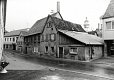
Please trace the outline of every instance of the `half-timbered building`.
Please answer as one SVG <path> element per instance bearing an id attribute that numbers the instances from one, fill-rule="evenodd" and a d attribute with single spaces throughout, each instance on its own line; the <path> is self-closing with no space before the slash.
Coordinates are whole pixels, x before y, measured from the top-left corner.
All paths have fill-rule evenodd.
<path id="1" fill-rule="evenodd" d="M 48 15 L 48 17 L 42 19 L 37 21 L 29 31 L 28 35 L 25 36 L 25 53 L 30 54 L 36 54 L 44 56 L 47 56 L 55 58 L 73 59 L 74 60 L 89 60 L 98 58 L 102 56 L 103 39 L 102 41 L 102 39 L 97 37 L 97 36 L 87 34 L 81 26 L 82 25 L 72 23 L 68 21 L 64 20 L 59 12 L 56 13 L 51 15 Z M 54 15 L 58 15 L 56 16 Z M 58 16 L 59 15 L 59 18 Z"/>

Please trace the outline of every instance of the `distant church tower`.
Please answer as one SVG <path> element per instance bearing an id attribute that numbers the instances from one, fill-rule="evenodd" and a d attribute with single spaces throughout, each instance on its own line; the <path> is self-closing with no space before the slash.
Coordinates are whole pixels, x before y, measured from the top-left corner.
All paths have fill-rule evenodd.
<path id="1" fill-rule="evenodd" d="M 84 28 L 87 33 L 89 30 L 89 21 L 87 20 L 87 16 L 86 19 L 84 22 Z"/>

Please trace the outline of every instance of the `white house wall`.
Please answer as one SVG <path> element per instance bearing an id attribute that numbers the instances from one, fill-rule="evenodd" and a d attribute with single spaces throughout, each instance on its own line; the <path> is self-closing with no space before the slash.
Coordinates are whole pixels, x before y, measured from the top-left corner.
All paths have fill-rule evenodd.
<path id="1" fill-rule="evenodd" d="M 9 44 L 16 43 L 17 39 L 17 37 L 10 37 L 4 37 L 4 44 Z M 15 41 L 13 41 L 13 38 L 15 38 Z M 6 42 L 5 39 L 5 38 L 6 38 Z M 11 40 L 9 39 L 11 38 Z M 8 39 L 8 40 L 7 41 L 7 39 Z"/>
<path id="2" fill-rule="evenodd" d="M 110 21 L 114 21 L 114 18 L 106 18 L 108 19 L 103 19 L 103 32 L 102 30 L 103 34 L 103 39 L 105 40 L 109 40 L 114 39 L 114 29 L 112 30 L 107 30 L 106 27 L 106 22 Z"/>

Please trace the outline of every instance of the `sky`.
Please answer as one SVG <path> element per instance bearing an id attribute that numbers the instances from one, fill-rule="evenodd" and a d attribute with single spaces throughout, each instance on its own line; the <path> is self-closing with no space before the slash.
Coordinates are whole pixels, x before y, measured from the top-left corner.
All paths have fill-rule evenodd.
<path id="1" fill-rule="evenodd" d="M 61 2 L 60 3 L 60 12 L 64 20 L 65 20 L 82 25 L 82 28 L 84 23 L 86 16 L 89 22 L 90 26 L 89 26 L 91 30 L 95 30 L 98 26 L 98 23 L 100 23 L 100 18 L 105 12 L 110 2 L 110 0 L 7 0 L 7 7 L 6 24 L 6 30 L 9 31 L 21 29 L 27 28 L 31 28 L 36 21 L 43 18 L 48 16 L 49 13 L 50 15 L 51 10 L 54 10 L 55 13 L 57 10 L 57 1 Z"/>

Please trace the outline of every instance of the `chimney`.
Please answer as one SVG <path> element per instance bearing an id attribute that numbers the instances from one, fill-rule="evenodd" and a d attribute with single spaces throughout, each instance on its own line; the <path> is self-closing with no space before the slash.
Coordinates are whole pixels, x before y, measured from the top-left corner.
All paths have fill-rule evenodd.
<path id="1" fill-rule="evenodd" d="M 57 1 L 57 12 L 60 12 L 60 3 L 61 2 Z"/>

